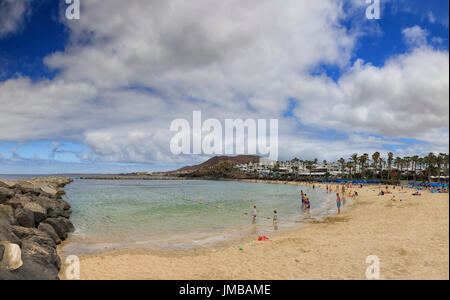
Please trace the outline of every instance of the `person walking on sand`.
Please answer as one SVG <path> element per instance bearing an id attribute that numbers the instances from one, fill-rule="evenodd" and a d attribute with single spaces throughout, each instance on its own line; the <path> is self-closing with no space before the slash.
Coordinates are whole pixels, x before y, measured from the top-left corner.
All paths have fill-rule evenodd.
<path id="1" fill-rule="evenodd" d="M 342 204 L 341 201 L 339 193 L 336 193 L 337 200 L 336 200 L 338 212 L 338 215 L 340 215 L 341 211 L 340 209 Z"/>

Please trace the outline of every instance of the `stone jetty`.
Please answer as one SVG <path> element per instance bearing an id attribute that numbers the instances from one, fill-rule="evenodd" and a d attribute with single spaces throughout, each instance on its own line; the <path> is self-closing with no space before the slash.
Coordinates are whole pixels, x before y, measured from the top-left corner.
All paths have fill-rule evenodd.
<path id="1" fill-rule="evenodd" d="M 58 274 L 61 266 L 61 261 L 57 253 L 57 245 L 67 238 L 68 234 L 74 231 L 74 227 L 69 219 L 71 214 L 70 205 L 61 198 L 66 193 L 61 189 L 74 180 L 70 178 L 58 177 L 44 177 L 24 180 L 14 181 L 0 180 L 0 280 L 59 280 Z"/>

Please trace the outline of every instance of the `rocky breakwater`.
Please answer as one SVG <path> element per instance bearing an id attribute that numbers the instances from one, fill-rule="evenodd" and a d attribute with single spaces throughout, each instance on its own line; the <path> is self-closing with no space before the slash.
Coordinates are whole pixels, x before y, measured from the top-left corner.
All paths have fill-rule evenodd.
<path id="1" fill-rule="evenodd" d="M 0 280 L 57 280 L 61 262 L 56 249 L 57 245 L 67 238 L 68 234 L 75 229 L 69 219 L 71 214 L 70 205 L 61 198 L 66 193 L 60 189 L 74 180 L 70 178 L 52 177 L 20 180 L 16 182 L 0 180 Z"/>

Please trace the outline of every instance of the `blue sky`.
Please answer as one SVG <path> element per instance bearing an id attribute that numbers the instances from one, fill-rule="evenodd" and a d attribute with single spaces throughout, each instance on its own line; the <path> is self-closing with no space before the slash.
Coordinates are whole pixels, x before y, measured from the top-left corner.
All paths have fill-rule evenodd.
<path id="1" fill-rule="evenodd" d="M 333 160 L 354 152 L 393 151 L 399 155 L 448 150 L 448 124 L 433 123 L 432 119 L 448 121 L 448 104 L 444 98 L 448 95 L 448 67 L 440 66 L 440 61 L 448 62 L 449 40 L 449 1 L 382 1 L 381 20 L 365 20 L 366 3 L 356 0 L 344 1 L 343 10 L 337 13 L 321 4 L 302 4 L 297 15 L 289 14 L 289 7 L 272 13 L 272 20 L 265 19 L 271 12 L 265 7 L 241 7 L 238 1 L 227 1 L 230 7 L 236 6 L 242 13 L 240 31 L 232 27 L 233 18 L 226 9 L 215 13 L 216 20 L 205 18 L 190 19 L 185 15 L 208 10 L 206 5 L 180 5 L 180 27 L 168 24 L 152 27 L 141 13 L 147 9 L 114 1 L 108 8 L 94 0 L 82 2 L 81 21 L 69 21 L 64 18 L 65 1 L 51 0 L 0 0 L 0 25 L 7 29 L 0 29 L 0 103 L 6 126 L 0 129 L 0 173 L 27 173 L 120 172 L 162 170 L 200 161 L 206 157 L 178 158 L 168 153 L 167 130 L 172 119 L 181 116 L 188 118 L 196 108 L 217 119 L 234 116 L 242 118 L 275 117 L 280 119 L 281 159 L 296 157 Z M 424 95 L 434 95 L 416 111 L 421 121 L 410 125 L 407 119 L 388 127 L 373 120 L 404 119 L 404 107 L 413 107 L 420 100 L 411 100 L 403 72 L 420 71 L 421 64 L 431 65 L 430 74 L 417 75 L 407 81 L 417 80 Z M 395 74 L 399 85 L 391 87 L 395 98 L 385 100 L 382 96 L 365 95 L 360 80 L 370 75 L 382 91 L 387 85 L 382 83 L 383 74 Z M 354 98 L 376 108 L 367 112 L 353 104 Z M 261 57 L 243 60 L 235 53 L 252 53 L 257 50 Z M 252 25 L 265 21 L 275 30 L 269 32 Z M 350 117 L 334 120 L 332 112 L 338 114 L 341 109 Z M 167 11 L 163 4 L 153 4 L 159 8 L 162 21 Z M 439 81 L 437 71 L 447 75 L 447 83 Z M 299 19 L 318 13 L 308 24 Z M 327 143 L 334 149 L 316 149 Z M 367 118 L 355 117 L 356 113 L 368 114 Z M 243 16 L 262 16 L 253 20 Z M 132 28 L 142 34 L 134 36 Z M 306 45 L 314 36 L 318 40 Z M 296 18 L 291 23 L 283 19 Z"/>
<path id="2" fill-rule="evenodd" d="M 43 61 L 44 57 L 56 51 L 62 51 L 68 41 L 69 32 L 59 20 L 59 3 L 62 1 L 49 0 L 33 1 L 30 8 L 31 14 L 25 18 L 23 28 L 16 33 L 8 35 L 0 40 L 0 56 L 3 62 L 0 80 L 4 80 L 16 76 L 28 76 L 34 80 L 38 80 L 44 78 L 52 78 L 55 72 L 46 67 Z"/>

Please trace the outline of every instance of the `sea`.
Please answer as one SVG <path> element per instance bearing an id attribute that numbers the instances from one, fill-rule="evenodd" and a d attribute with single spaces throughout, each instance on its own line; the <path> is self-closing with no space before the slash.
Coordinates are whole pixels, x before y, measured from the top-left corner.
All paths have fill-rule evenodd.
<path id="1" fill-rule="evenodd" d="M 222 244 L 229 240 L 251 236 L 270 236 L 276 232 L 318 220 L 328 215 L 336 213 L 336 206 L 332 196 L 323 189 L 314 188 L 310 185 L 301 185 L 266 183 L 256 183 L 237 181 L 187 180 L 85 180 L 76 175 L 63 175 L 74 178 L 74 182 L 66 186 L 64 199 L 71 204 L 73 213 L 71 219 L 76 229 L 65 244 L 63 250 L 71 254 L 80 254 L 109 249 L 128 247 L 168 249 L 200 248 Z M 301 191 L 308 195 L 311 201 L 311 209 L 307 211 L 301 208 Z M 36 177 L 41 175 L 0 175 L 2 179 L 11 180 Z M 251 212 L 255 204 L 258 212 L 255 223 Z M 277 223 L 272 219 L 277 210 Z"/>

